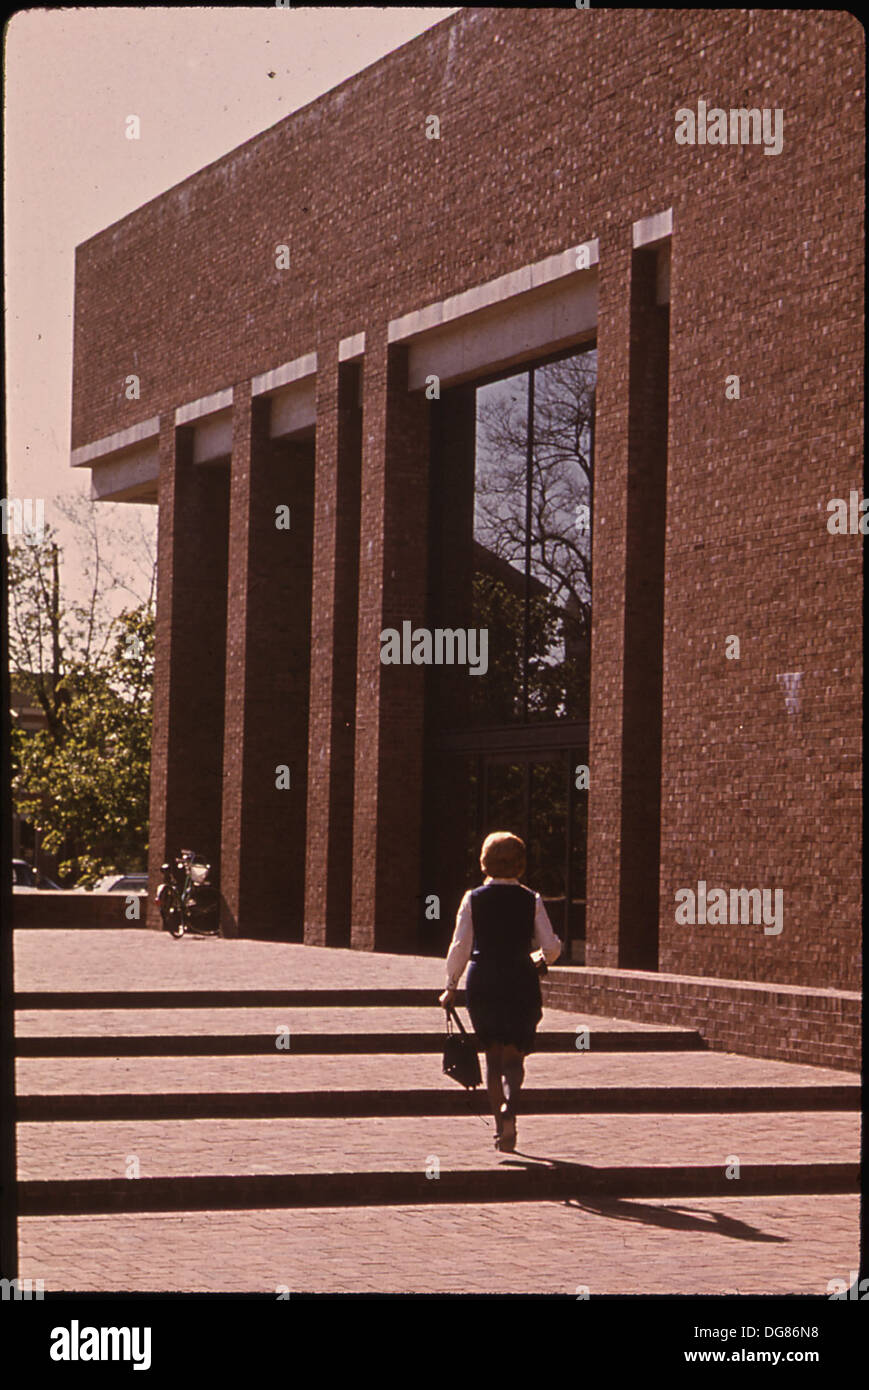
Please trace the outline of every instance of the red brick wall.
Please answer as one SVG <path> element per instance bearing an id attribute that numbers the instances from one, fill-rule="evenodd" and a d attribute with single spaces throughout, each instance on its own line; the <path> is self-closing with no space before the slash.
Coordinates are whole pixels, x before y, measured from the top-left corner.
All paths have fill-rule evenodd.
<path id="1" fill-rule="evenodd" d="M 369 478 L 386 441 L 385 325 L 389 319 L 597 235 L 601 241 L 600 381 L 597 457 L 591 771 L 590 961 L 616 965 L 620 885 L 630 847 L 619 844 L 624 766 L 622 717 L 631 221 L 673 206 L 663 691 L 660 966 L 683 973 L 855 987 L 858 978 L 861 538 L 827 534 L 825 503 L 861 485 L 863 33 L 855 17 L 842 12 L 468 10 L 442 24 L 78 248 L 72 445 L 81 445 L 364 328 L 368 331 L 365 443 Z M 359 690 L 376 701 L 357 728 L 355 846 L 379 866 L 354 883 L 358 937 L 403 929 L 409 901 L 387 925 L 388 883 L 401 883 L 401 849 L 383 833 L 408 810 L 398 795 L 371 825 L 363 818 L 390 750 L 373 643 L 392 598 L 373 595 L 392 542 L 379 532 L 384 507 L 408 507 L 407 533 L 417 535 L 420 459 L 403 501 L 362 489 Z M 673 893 L 702 879 L 721 886 L 783 888 L 785 925 L 779 938 L 754 927 L 677 927 Z M 698 101 L 784 109 L 784 151 L 674 144 L 674 111 Z M 788 716 L 776 675 L 803 671 L 801 715 Z M 122 384 L 129 370 L 141 377 L 141 400 L 126 402 Z M 292 269 L 275 270 L 275 244 L 291 246 Z M 428 114 L 441 116 L 441 141 L 422 137 Z M 724 399 L 724 378 L 741 376 L 741 400 Z M 723 657 L 728 634 L 741 637 L 741 660 Z M 371 719 L 376 742 L 358 747 Z"/>
<path id="2" fill-rule="evenodd" d="M 388 348 L 386 324 L 379 324 L 367 343 L 364 381 L 361 498 L 353 849 L 352 945 L 365 949 L 401 950 L 415 947 L 420 911 L 419 863 L 421 854 L 424 699 L 425 667 L 413 665 L 384 665 L 381 661 L 380 631 L 400 628 L 405 619 L 415 626 L 425 623 L 426 603 L 428 512 L 429 406 L 423 394 L 407 391 L 407 353 L 402 347 Z"/>
<path id="3" fill-rule="evenodd" d="M 786 110 L 783 154 L 760 158 L 772 171 L 756 169 L 757 150 L 686 150 L 690 184 L 674 207 L 671 321 L 671 377 L 664 682 L 661 970 L 857 989 L 860 977 L 861 538 L 827 533 L 825 503 L 861 485 L 862 329 L 859 165 L 863 159 L 862 111 L 854 87 L 863 62 L 863 37 L 846 14 L 752 14 L 744 42 L 712 44 L 690 94 L 742 90 Z M 759 927 L 681 927 L 674 924 L 673 894 L 703 877 L 712 885 L 783 888 L 784 932 L 767 938 Z M 776 674 L 802 671 L 802 713 L 789 717 Z M 740 374 L 741 400 L 724 400 L 724 378 Z M 725 637 L 741 637 L 741 659 L 724 659 Z"/>
<path id="4" fill-rule="evenodd" d="M 227 548 L 229 497 L 228 466 L 193 464 L 193 430 L 175 427 L 173 414 L 160 420 L 160 510 L 154 688 L 154 729 L 151 771 L 149 877 L 152 893 L 148 922 L 160 925 L 152 892 L 161 881 L 160 864 L 185 847 L 207 857 L 219 875 L 220 867 L 227 586 Z"/>
<path id="5" fill-rule="evenodd" d="M 229 584 L 227 619 L 221 883 L 224 933 L 303 939 L 309 671 L 310 665 L 311 570 L 314 444 L 288 444 L 268 439 L 268 400 L 251 398 L 248 382 L 235 393 L 229 541 Z M 290 507 L 290 529 L 276 526 L 277 507 Z M 289 769 L 290 786 L 278 785 L 278 767 Z"/>
<path id="6" fill-rule="evenodd" d="M 315 945 L 350 946 L 355 736 L 361 446 L 361 410 L 359 406 L 359 367 L 354 364 L 339 365 L 337 342 L 322 346 L 318 356 L 311 661 L 305 913 L 305 941 Z"/>
<path id="7" fill-rule="evenodd" d="M 56 891 L 46 890 L 30 893 L 13 893 L 12 922 L 15 929 L 64 929 L 79 928 L 87 930 L 100 928 L 113 929 L 137 929 L 145 927 L 148 907 L 148 893 Z M 138 900 L 139 919 L 128 916 L 130 898 Z M 151 888 L 152 897 L 156 887 L 155 882 Z"/>
<path id="8" fill-rule="evenodd" d="M 623 679 L 625 654 L 625 598 L 629 448 L 630 310 L 631 241 L 629 225 L 603 229 L 600 239 L 599 309 L 592 555 L 592 628 L 590 692 L 589 811 L 587 855 L 586 963 L 594 966 L 619 966 L 619 911 L 622 860 L 628 858 L 631 848 L 621 846 L 622 804 Z"/>
<path id="9" fill-rule="evenodd" d="M 549 972 L 541 987 L 545 1007 L 697 1030 L 710 1048 L 728 1052 L 853 1071 L 861 1069 L 862 1016 L 861 999 L 857 993 L 818 989 L 799 989 L 654 973 L 576 968 L 555 970 Z"/>

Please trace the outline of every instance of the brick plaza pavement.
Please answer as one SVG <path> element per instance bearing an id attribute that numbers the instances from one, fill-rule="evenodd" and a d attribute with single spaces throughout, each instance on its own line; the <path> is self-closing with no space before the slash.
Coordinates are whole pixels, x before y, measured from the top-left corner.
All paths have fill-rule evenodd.
<path id="1" fill-rule="evenodd" d="M 113 1217 L 64 1218 L 62 1233 L 55 1222 L 43 1218 L 24 1221 L 22 1269 L 31 1278 L 43 1277 L 47 1289 L 74 1286 L 76 1290 L 273 1292 L 284 1286 L 292 1292 L 429 1292 L 574 1294 L 581 1284 L 597 1295 L 650 1294 L 825 1294 L 828 1280 L 856 1268 L 858 1197 L 802 1197 L 782 1199 L 738 1198 L 648 1202 L 607 1200 L 596 1206 L 538 1202 L 504 1205 L 278 1210 Z"/>
<path id="2" fill-rule="evenodd" d="M 246 941 L 173 940 L 156 932 L 16 932 L 17 992 L 65 991 L 62 1009 L 31 998 L 16 1016 L 19 1048 L 37 1043 L 43 1054 L 18 1056 L 19 1104 L 39 1101 L 41 1118 L 19 1122 L 18 1137 L 22 1197 L 20 1277 L 45 1280 L 46 1289 L 301 1292 L 573 1292 L 581 1284 L 593 1293 L 815 1293 L 857 1266 L 858 1198 L 850 1175 L 859 1158 L 857 1079 L 850 1073 L 708 1052 L 683 1031 L 547 1010 L 541 1030 L 557 1050 L 535 1054 L 526 1066 L 530 1113 L 521 1115 L 516 1154 L 496 1154 L 483 1096 L 471 1100 L 440 1073 L 441 1012 L 435 1003 L 444 972 L 440 961 Z M 251 1055 L 117 1055 L 137 1037 L 142 1047 L 217 1046 L 258 1049 Z M 256 1119 L 254 1097 L 320 1098 L 326 1109 Z M 201 1117 L 154 1118 L 147 1106 L 170 1095 L 206 1111 Z M 80 1107 L 116 1097 L 135 1108 L 130 1118 L 81 1118 Z M 250 991 L 300 990 L 296 1004 L 238 1004 Z M 431 1003 L 383 1005 L 382 990 L 431 990 Z M 346 1050 L 400 1034 L 410 1052 Z M 172 1007 L 162 992 L 201 991 L 203 1007 Z M 570 1098 L 594 1100 L 603 1091 L 624 1109 L 587 1112 Z M 355 1001 L 324 1006 L 317 991 L 350 990 Z M 132 1008 L 117 1007 L 129 992 L 153 991 L 156 999 Z M 577 1025 L 589 1025 L 592 1050 L 578 1053 L 573 1042 Z M 277 1054 L 273 1040 L 277 1026 L 290 1027 L 290 1050 Z M 563 1181 L 557 1197 L 536 1183 L 555 1170 Z M 557 1114 L 531 1109 L 534 1094 L 561 1106 Z M 741 1177 L 723 1184 L 722 1169 L 738 1157 Z M 293 1036 L 324 1052 L 293 1054 Z M 431 1113 L 445 1093 L 455 1104 L 452 1113 Z M 111 990 L 112 1008 L 82 996 Z M 233 990 L 232 1008 L 208 992 Z M 206 1204 L 224 1192 L 233 1209 Z M 102 1056 L 79 1056 L 83 1044 L 98 1047 Z M 355 1093 L 363 1113 L 344 1113 Z M 273 1183 L 265 1206 L 258 1182 Z M 53 1113 L 62 1101 L 71 1108 L 61 1120 Z M 335 1180 L 344 1196 L 330 1205 Z"/>

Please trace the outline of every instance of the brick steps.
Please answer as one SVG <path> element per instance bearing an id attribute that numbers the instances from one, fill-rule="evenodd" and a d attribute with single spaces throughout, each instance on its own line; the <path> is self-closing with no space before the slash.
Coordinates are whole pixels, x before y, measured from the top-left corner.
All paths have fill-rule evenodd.
<path id="1" fill-rule="evenodd" d="M 561 1201 L 593 1197 L 656 1198 L 849 1194 L 860 1190 L 854 1124 L 860 1101 L 859 1079 L 816 1067 L 797 1067 L 709 1051 L 697 1030 L 546 1010 L 523 1090 L 521 1132 L 532 1154 L 495 1152 L 485 1089 L 472 1096 L 444 1078 L 439 1064 L 445 1026 L 431 989 L 400 988 L 34 991 L 17 994 L 18 1121 L 32 1148 L 18 1187 L 24 1217 L 187 1212 Z M 806 1161 L 807 1116 L 830 1116 L 830 1141 Z M 148 1177 L 117 1176 L 128 1153 L 139 1155 Z M 741 1159 L 738 1186 L 724 1171 L 732 1153 Z M 655 1128 L 682 1124 L 668 1148 Z M 631 1157 L 623 1152 L 625 1126 L 636 1126 Z M 576 1048 L 578 1025 L 589 1028 L 589 1050 Z M 700 1143 L 703 1127 L 719 1127 L 717 1142 Z M 280 1027 L 290 1029 L 288 1050 L 275 1047 Z M 438 1155 L 439 1177 L 425 1176 L 432 1155 Z M 284 1125 L 285 1141 L 275 1150 L 273 1127 Z M 769 1116 L 781 1140 L 771 1144 Z M 589 1153 L 588 1127 L 598 1129 Z M 687 1134 L 683 1117 L 697 1117 Z"/>
<path id="2" fill-rule="evenodd" d="M 228 1034 L 220 1036 L 202 1034 L 118 1035 L 111 1036 L 51 1035 L 17 1037 L 13 1050 L 19 1058 L 158 1056 L 226 1056 L 243 1055 L 274 1056 L 276 1033 L 260 1034 Z M 367 1033 L 292 1033 L 291 1050 L 294 1055 L 365 1054 L 441 1054 L 443 1047 L 443 1030 L 424 1032 Z M 638 1033 L 626 1030 L 589 1032 L 589 1051 L 614 1053 L 706 1050 L 701 1035 L 689 1030 L 649 1031 Z M 576 1053 L 577 1033 L 551 1029 L 538 1032 L 536 1053 Z"/>
<path id="3" fill-rule="evenodd" d="M 558 1115 L 521 1115 L 516 1155 L 508 1157 L 493 1149 L 494 1121 L 470 1110 L 463 1116 L 370 1117 L 354 1120 L 345 1116 L 248 1120 L 241 1118 L 154 1122 L 128 1121 L 37 1123 L 18 1126 L 19 1175 L 29 1181 L 128 1178 L 132 1159 L 135 1172 L 146 1178 L 424 1171 L 435 1155 L 442 1172 L 547 1163 L 586 1168 L 705 1166 L 724 1167 L 736 1157 L 741 1165 L 857 1162 L 861 1124 L 858 1112 L 824 1113 L 822 1126 L 807 1112 L 748 1112 L 723 1114 L 655 1115 L 602 1114 L 568 1118 Z"/>
<path id="4" fill-rule="evenodd" d="M 727 1178 L 722 1166 L 661 1166 L 597 1168 L 568 1164 L 443 1172 L 433 1179 L 418 1171 L 261 1175 L 117 1179 L 23 1181 L 18 1185 L 21 1216 L 86 1215 L 119 1212 L 144 1212 L 387 1205 L 450 1202 L 552 1201 L 603 1195 L 640 1198 L 808 1194 L 855 1193 L 860 1191 L 858 1164 L 834 1163 L 743 1165 L 738 1182 Z"/>
<path id="5" fill-rule="evenodd" d="M 297 1007 L 306 1008 L 353 1006 L 408 1007 L 435 1007 L 440 989 L 408 987 L 388 988 L 366 988 L 258 989 L 166 990 L 17 991 L 11 996 L 14 1010 L 35 1009 L 140 1009 L 163 1008 Z M 458 1006 L 464 1005 L 464 991 L 459 991 L 455 999 Z"/>
<path id="6" fill-rule="evenodd" d="M 206 1053 L 187 1056 L 22 1057 L 16 1063 L 18 1095 L 48 1094 L 279 1092 L 284 1093 L 315 1091 L 339 1095 L 363 1090 L 392 1093 L 462 1091 L 442 1075 L 439 1055 L 429 1052 L 332 1054 L 296 1053 L 291 1034 L 286 1049 L 277 1047 L 274 1035 L 267 1051 L 251 1055 L 212 1056 Z M 526 1085 L 546 1089 L 581 1088 L 590 1090 L 664 1088 L 760 1088 L 776 1094 L 782 1088 L 859 1092 L 859 1078 L 821 1067 L 795 1066 L 703 1050 L 612 1052 L 601 1050 L 576 1050 L 574 1037 L 571 1048 L 534 1053 L 526 1064 Z"/>
<path id="7" fill-rule="evenodd" d="M 269 1034 L 272 1039 L 280 1026 L 289 1027 L 294 1035 L 378 1033 L 390 1037 L 397 1033 L 414 1033 L 443 1038 L 445 1027 L 443 1012 L 439 1007 L 390 1007 L 354 1004 L 337 1006 L 285 1007 L 252 1006 L 248 1007 L 113 1009 L 17 1009 L 16 1032 L 19 1037 L 67 1037 L 190 1036 L 223 1037 L 231 1035 Z M 574 1037 L 577 1026 L 586 1026 L 594 1035 L 620 1033 L 635 1038 L 638 1048 L 648 1033 L 664 1040 L 671 1035 L 684 1039 L 686 1047 L 697 1045 L 698 1033 L 690 1029 L 607 1018 L 591 1013 L 566 1013 L 546 1008 L 537 1033 L 568 1032 Z M 462 1009 L 463 1022 L 468 1025 L 467 1013 Z"/>
<path id="8" fill-rule="evenodd" d="M 468 1113 L 475 1101 L 457 1088 L 449 1090 L 397 1090 L 230 1092 L 177 1092 L 173 1094 L 32 1094 L 17 1097 L 17 1120 L 45 1123 L 56 1120 L 148 1120 L 233 1117 L 253 1119 L 277 1117 L 459 1115 Z M 523 1088 L 522 1108 L 525 1114 L 692 1113 L 798 1111 L 856 1111 L 859 1107 L 859 1087 L 845 1085 L 824 1087 L 779 1086 L 775 1087 L 665 1087 Z"/>
<path id="9" fill-rule="evenodd" d="M 832 1271 L 854 1267 L 859 1148 L 859 1075 L 709 1051 L 691 1028 L 545 1008 L 536 1052 L 528 1061 L 515 1154 L 496 1152 L 486 1092 L 470 1095 L 440 1073 L 443 1016 L 436 1003 L 440 963 L 243 943 L 176 943 L 139 931 L 105 947 L 71 932 L 52 949 L 64 955 L 62 974 L 50 952 L 34 953 L 17 999 L 18 1153 L 22 1248 L 28 1271 L 54 1289 L 305 1290 L 418 1291 L 461 1288 L 567 1291 L 590 1281 L 595 1290 L 658 1287 L 729 1289 L 822 1291 Z M 290 1029 L 290 1051 L 275 1052 L 276 1029 Z M 590 1029 L 590 1051 L 575 1049 L 578 1025 Z M 271 979 L 329 987 L 268 989 Z M 744 1236 L 715 1243 L 709 1232 Z M 735 1156 L 739 1179 L 725 1176 Z"/>

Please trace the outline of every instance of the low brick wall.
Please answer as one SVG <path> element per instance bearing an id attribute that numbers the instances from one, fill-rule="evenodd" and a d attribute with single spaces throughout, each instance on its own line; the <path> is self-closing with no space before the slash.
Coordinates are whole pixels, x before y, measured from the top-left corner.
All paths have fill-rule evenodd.
<path id="1" fill-rule="evenodd" d="M 747 1055 L 847 1070 L 861 1070 L 861 999 L 859 993 L 750 982 L 587 967 L 551 968 L 542 985 L 543 1002 L 551 1008 L 582 1009 L 596 1014 L 636 1021 L 694 1027 L 712 1048 Z"/>
<path id="2" fill-rule="evenodd" d="M 145 927 L 147 893 L 55 891 L 44 890 L 30 893 L 13 893 L 12 923 L 15 929 L 30 928 L 98 928 Z M 127 915 L 130 897 L 138 900 L 139 919 Z"/>

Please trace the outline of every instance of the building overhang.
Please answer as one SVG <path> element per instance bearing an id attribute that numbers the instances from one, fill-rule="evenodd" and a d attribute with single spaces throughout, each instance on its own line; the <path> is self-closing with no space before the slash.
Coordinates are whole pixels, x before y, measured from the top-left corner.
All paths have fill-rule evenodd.
<path id="1" fill-rule="evenodd" d="M 388 341 L 408 348 L 408 389 L 422 390 L 432 376 L 447 387 L 594 339 L 597 330 L 599 242 L 595 237 L 480 285 L 389 321 Z M 72 451 L 71 466 L 91 468 L 93 499 L 157 503 L 159 460 L 159 417 L 152 418 Z M 269 434 L 272 439 L 303 440 L 315 437 L 317 354 L 313 351 L 251 378 L 251 396 L 269 398 Z M 229 387 L 176 408 L 175 425 L 194 429 L 193 461 L 196 466 L 226 461 L 231 456 L 233 389 Z M 672 208 L 636 221 L 632 230 L 633 247 L 657 252 L 656 302 L 669 303 L 669 250 L 673 227 Z M 366 335 L 360 331 L 339 341 L 339 362 L 364 362 Z"/>
<path id="2" fill-rule="evenodd" d="M 299 439 L 312 437 L 316 421 L 316 377 L 318 361 L 316 352 L 312 352 L 254 377 L 251 383 L 252 397 L 266 396 L 270 399 L 269 426 L 270 437 L 276 439 Z"/>
<path id="3" fill-rule="evenodd" d="M 91 471 L 91 496 L 93 500 L 129 501 L 151 503 L 157 502 L 157 482 L 159 474 L 159 417 L 155 416 L 133 426 L 73 450 L 70 464 L 74 467 L 89 467 Z"/>
<path id="4" fill-rule="evenodd" d="M 389 322 L 389 342 L 408 345 L 408 385 L 411 390 L 421 389 L 432 375 L 443 385 L 454 385 L 481 374 L 508 368 L 537 354 L 552 352 L 593 337 L 597 328 L 599 240 L 593 239 Z"/>

